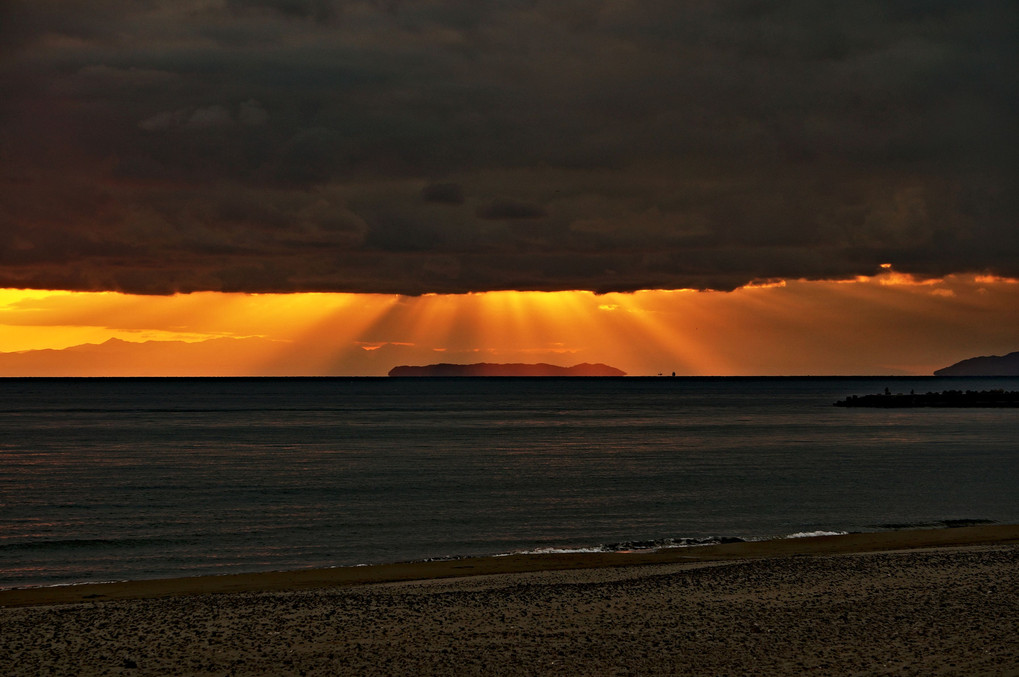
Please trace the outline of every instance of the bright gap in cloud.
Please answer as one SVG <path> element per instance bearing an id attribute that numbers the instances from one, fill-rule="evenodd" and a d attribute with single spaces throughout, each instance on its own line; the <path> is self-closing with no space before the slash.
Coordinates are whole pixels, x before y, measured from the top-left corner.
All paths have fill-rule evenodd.
<path id="1" fill-rule="evenodd" d="M 383 375 L 395 365 L 441 362 L 546 362 L 567 366 L 581 362 L 603 362 L 637 376 L 676 372 L 681 375 L 926 373 L 971 355 L 1009 352 L 1019 348 L 1019 280 L 981 275 L 956 275 L 923 280 L 886 269 L 880 275 L 847 281 L 785 280 L 749 285 L 729 293 L 659 290 L 597 295 L 591 292 L 496 292 L 412 297 L 364 294 L 231 294 L 206 292 L 171 297 L 28 290 L 0 290 L 0 364 L 7 375 L 53 374 L 78 375 L 81 369 L 107 369 L 110 375 L 129 375 L 151 355 L 150 371 L 165 363 L 165 374 L 254 375 Z M 111 339 L 129 342 L 97 367 L 94 353 L 76 359 L 74 345 L 104 343 Z M 34 351 L 55 351 L 48 357 Z"/>

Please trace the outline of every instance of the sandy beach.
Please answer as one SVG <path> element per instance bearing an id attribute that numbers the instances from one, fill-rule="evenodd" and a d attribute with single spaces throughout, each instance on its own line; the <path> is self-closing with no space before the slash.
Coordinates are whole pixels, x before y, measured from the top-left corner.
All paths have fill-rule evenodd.
<path id="1" fill-rule="evenodd" d="M 658 552 L 520 556 L 306 571 L 0 591 L 0 672 L 13 675 L 347 674 L 351 675 L 716 674 L 1019 674 L 1019 526 L 994 525 L 951 529 L 888 532 L 677 549 Z"/>

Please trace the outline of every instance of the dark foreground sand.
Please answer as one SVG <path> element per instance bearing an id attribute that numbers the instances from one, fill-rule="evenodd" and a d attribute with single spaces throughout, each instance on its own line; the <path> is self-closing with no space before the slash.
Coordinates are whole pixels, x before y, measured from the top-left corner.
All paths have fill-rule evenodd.
<path id="1" fill-rule="evenodd" d="M 645 555 L 500 558 L 366 568 L 0 592 L 0 675 L 163 674 L 535 675 L 692 674 L 892 674 L 1019 675 L 1019 526 L 996 526 L 740 544 Z"/>

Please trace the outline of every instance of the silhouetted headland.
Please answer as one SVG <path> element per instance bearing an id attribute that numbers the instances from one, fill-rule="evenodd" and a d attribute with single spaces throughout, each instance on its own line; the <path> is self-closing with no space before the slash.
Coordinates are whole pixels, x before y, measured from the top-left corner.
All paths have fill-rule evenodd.
<path id="1" fill-rule="evenodd" d="M 924 394 L 904 393 L 891 394 L 887 389 L 884 394 L 857 396 L 850 396 L 843 400 L 835 402 L 833 406 L 846 407 L 896 408 L 917 407 L 1019 407 L 1019 391 L 990 390 L 984 391 L 973 391 L 949 390 L 941 392 L 929 392 Z"/>
<path id="2" fill-rule="evenodd" d="M 519 363 L 497 364 L 490 363 L 458 364 L 442 363 L 422 366 L 396 366 L 387 373 L 392 377 L 562 377 L 611 377 L 626 376 L 625 372 L 607 365 L 584 363 L 566 367 L 543 363 L 531 364 Z"/>
<path id="3" fill-rule="evenodd" d="M 933 371 L 935 376 L 1019 376 L 1019 351 L 1002 356 L 995 355 L 975 357 L 963 360 L 950 366 Z"/>

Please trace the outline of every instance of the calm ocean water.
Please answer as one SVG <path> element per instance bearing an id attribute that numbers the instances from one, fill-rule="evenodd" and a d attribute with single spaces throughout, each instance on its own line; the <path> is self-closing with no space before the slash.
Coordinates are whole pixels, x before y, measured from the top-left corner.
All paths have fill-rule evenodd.
<path id="1" fill-rule="evenodd" d="M 1019 379 L 868 378 L 366 379 L 0 379 L 0 587 L 333 566 L 556 548 L 627 547 L 637 541 L 719 537 L 764 538 L 805 532 L 877 530 L 909 525 L 942 525 L 954 519 L 1019 523 L 1019 410 L 955 409 L 871 410 L 832 407 L 845 395 L 953 389 L 1019 388 Z"/>

